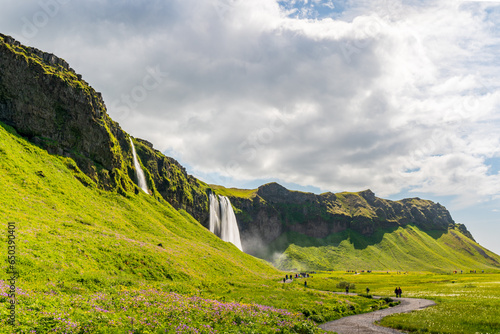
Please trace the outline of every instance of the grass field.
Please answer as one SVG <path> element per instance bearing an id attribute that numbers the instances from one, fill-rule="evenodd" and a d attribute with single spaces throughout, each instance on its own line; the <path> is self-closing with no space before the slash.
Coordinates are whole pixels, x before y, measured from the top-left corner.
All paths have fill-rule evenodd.
<path id="1" fill-rule="evenodd" d="M 382 325 L 417 333 L 500 333 L 500 273 L 496 272 L 482 273 L 445 274 L 425 273 L 402 273 L 392 272 L 362 273 L 358 274 L 341 272 L 319 273 L 307 284 L 312 288 L 329 291 L 342 291 L 335 286 L 338 282 L 343 281 L 354 283 L 356 287 L 356 292 L 365 294 L 367 286 L 370 290 L 370 294 L 384 296 L 394 296 L 394 288 L 399 285 L 403 291 L 403 297 L 422 298 L 430 299 L 437 302 L 437 306 L 423 310 L 406 314 L 393 315 L 382 320 Z"/>
<path id="2" fill-rule="evenodd" d="M 42 281 L 28 283 L 22 280 L 17 282 L 16 327 L 7 324 L 9 299 L 7 295 L 8 283 L 0 279 L 0 333 L 188 333 L 324 333 L 316 324 L 350 315 L 387 307 L 387 302 L 354 296 L 337 295 L 304 287 L 301 280 L 286 285 L 275 279 L 267 280 L 257 278 L 251 281 L 219 281 L 192 283 L 184 282 L 119 281 L 104 276 L 102 280 L 84 280 L 77 282 L 60 280 L 56 281 Z"/>
<path id="3" fill-rule="evenodd" d="M 366 273 L 324 272 L 315 274 L 306 279 L 295 279 L 292 283 L 282 284 L 277 279 L 223 280 L 196 283 L 148 282 L 93 280 L 78 282 L 51 281 L 26 284 L 22 281 L 18 293 L 18 322 L 15 333 L 75 333 L 121 333 L 125 330 L 134 333 L 323 333 L 315 324 L 353 314 L 367 312 L 388 307 L 385 302 L 367 298 L 333 294 L 328 291 L 343 292 L 338 286 L 340 282 L 348 282 L 356 286 L 351 291 L 365 294 L 368 286 L 371 295 L 392 296 L 395 286 L 402 286 L 404 297 L 432 298 L 438 305 L 421 311 L 388 317 L 382 320 L 382 325 L 419 333 L 500 333 L 500 273 L 470 274 L 398 273 Z M 13 333 L 12 329 L 2 321 L 7 315 L 7 307 L 0 307 L 0 333 Z M 0 293 L 0 305 L 7 305 L 6 293 Z M 0 280 L 0 290 L 5 291 L 7 282 Z"/>

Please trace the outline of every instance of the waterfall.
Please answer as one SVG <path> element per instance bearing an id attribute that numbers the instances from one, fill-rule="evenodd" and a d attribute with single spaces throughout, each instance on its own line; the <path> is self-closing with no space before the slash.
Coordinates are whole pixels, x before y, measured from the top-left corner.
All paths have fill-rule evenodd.
<path id="1" fill-rule="evenodd" d="M 131 138 L 129 138 L 130 140 L 131 145 L 133 154 L 133 160 L 137 179 L 139 187 L 147 194 L 149 195 L 148 187 L 146 182 L 145 175 L 139 163 L 134 145 Z"/>
<path id="2" fill-rule="evenodd" d="M 209 227 L 210 231 L 219 237 L 224 241 L 233 243 L 238 248 L 242 251 L 242 248 L 239 231 L 236 218 L 229 199 L 224 196 L 218 196 L 212 193 L 209 194 L 210 203 L 210 208 Z"/>

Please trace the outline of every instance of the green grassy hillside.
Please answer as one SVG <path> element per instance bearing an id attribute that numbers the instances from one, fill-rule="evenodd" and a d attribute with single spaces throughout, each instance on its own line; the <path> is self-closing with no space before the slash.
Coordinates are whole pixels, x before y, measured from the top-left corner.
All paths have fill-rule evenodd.
<path id="1" fill-rule="evenodd" d="M 321 239 L 310 238 L 296 234 L 283 235 L 277 243 L 286 241 L 292 243 L 277 261 L 277 266 L 282 269 L 313 270 L 384 270 L 418 271 L 427 270 L 437 272 L 459 270 L 491 270 L 500 268 L 500 257 L 485 249 L 469 238 L 462 234 L 458 228 L 451 228 L 446 231 L 423 231 L 416 226 L 408 225 L 396 229 L 380 230 L 371 236 L 365 236 L 353 231 L 347 231 Z"/>
<path id="2" fill-rule="evenodd" d="M 199 280 L 214 277 L 224 277 L 256 275 L 273 275 L 277 273 L 271 266 L 240 251 L 231 244 L 223 242 L 203 227 L 187 213 L 173 209 L 166 201 L 140 193 L 136 195 L 132 192 L 125 195 L 99 190 L 93 181 L 80 171 L 72 159 L 51 155 L 16 135 L 13 129 L 2 125 L 0 131 L 0 215 L 5 231 L 1 233 L 2 243 L 6 240 L 7 222 L 16 222 L 19 258 L 18 267 L 23 280 L 36 280 L 43 276 L 52 279 L 86 279 L 108 277 L 124 278 L 131 277 L 152 280 Z M 2 270 L 6 268 L 6 261 L 1 261 Z"/>

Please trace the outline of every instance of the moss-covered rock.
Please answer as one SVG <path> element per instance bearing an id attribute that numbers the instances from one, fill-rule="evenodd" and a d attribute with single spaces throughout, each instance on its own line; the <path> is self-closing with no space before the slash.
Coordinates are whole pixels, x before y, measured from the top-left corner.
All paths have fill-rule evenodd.
<path id="1" fill-rule="evenodd" d="M 88 176 L 105 189 L 115 188 L 118 174 L 117 170 L 125 170 L 121 144 L 117 136 L 123 135 L 116 123 L 112 121 L 106 113 L 106 108 L 101 95 L 93 89 L 75 73 L 64 60 L 36 49 L 23 46 L 8 36 L 0 35 L 0 117 L 0 121 L 14 127 L 19 133 L 54 154 L 69 156 L 75 159 L 80 167 Z"/>
<path id="2" fill-rule="evenodd" d="M 165 156 L 160 152 L 154 149 L 152 144 L 143 140 L 137 140 L 136 145 L 137 153 L 150 176 L 150 181 L 155 187 L 157 192 L 173 206 L 178 209 L 183 209 L 204 225 L 208 227 L 209 209 L 209 201 L 208 196 L 209 186 L 190 175 L 188 175 L 184 167 L 178 163 L 175 159 Z"/>

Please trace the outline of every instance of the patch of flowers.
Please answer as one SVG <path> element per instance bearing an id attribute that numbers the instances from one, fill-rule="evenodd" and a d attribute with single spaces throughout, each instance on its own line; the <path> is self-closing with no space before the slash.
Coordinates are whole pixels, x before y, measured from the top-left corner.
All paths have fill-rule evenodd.
<path id="1" fill-rule="evenodd" d="M 120 289 L 106 292 L 92 293 L 81 291 L 74 293 L 61 292 L 51 293 L 32 291 L 20 291 L 17 308 L 17 319 L 19 324 L 16 328 L 16 333 L 208 333 L 318 333 L 323 332 L 312 322 L 304 319 L 303 315 L 267 306 L 232 302 L 222 302 L 195 296 L 186 296 L 153 288 L 145 289 L 130 289 L 121 286 Z M 3 297 L 8 283 L 0 280 L 0 333 L 12 333 L 12 328 L 2 321 L 7 298 Z M 50 287 L 49 292 L 55 289 Z"/>

